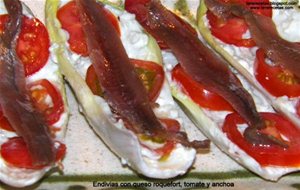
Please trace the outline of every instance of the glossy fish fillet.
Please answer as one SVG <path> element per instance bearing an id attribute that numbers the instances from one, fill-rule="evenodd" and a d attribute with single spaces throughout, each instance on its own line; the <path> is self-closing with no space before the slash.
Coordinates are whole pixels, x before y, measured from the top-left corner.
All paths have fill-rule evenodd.
<path id="1" fill-rule="evenodd" d="M 4 0 L 10 19 L 5 28 L 4 34 L 0 36 L 0 74 L 1 78 L 0 83 L 0 103 L 4 114 L 18 135 L 24 139 L 33 161 L 33 165 L 38 166 L 42 166 L 47 165 L 53 162 L 55 158 L 53 143 L 51 139 L 45 122 L 42 115 L 36 110 L 34 108 L 31 102 L 29 94 L 26 88 L 24 70 L 23 65 L 18 58 L 15 51 L 17 38 L 21 28 L 22 22 L 22 4 L 17 0 Z"/>

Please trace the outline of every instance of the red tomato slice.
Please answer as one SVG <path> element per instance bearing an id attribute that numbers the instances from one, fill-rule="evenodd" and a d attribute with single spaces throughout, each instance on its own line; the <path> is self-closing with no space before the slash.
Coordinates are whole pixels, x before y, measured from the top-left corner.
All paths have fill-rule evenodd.
<path id="1" fill-rule="evenodd" d="M 57 15 L 58 20 L 62 23 L 62 28 L 66 30 L 69 34 L 70 37 L 68 41 L 71 51 L 72 51 L 83 56 L 88 56 L 88 51 L 86 41 L 80 20 L 80 17 L 75 1 L 70 1 L 70 2 L 66 4 L 58 10 Z M 119 23 L 117 19 L 112 13 L 107 10 L 106 15 L 112 23 L 119 34 L 120 34 Z"/>
<path id="2" fill-rule="evenodd" d="M 170 141 L 165 142 L 164 146 L 160 148 L 156 149 L 155 148 L 155 152 L 161 155 L 162 155 L 161 159 L 167 159 L 170 154 L 175 147 L 176 143 L 174 141 L 168 140 Z M 180 124 L 177 120 L 173 119 L 165 118 L 161 118 L 159 119 L 163 125 L 167 130 L 167 131 L 172 132 L 178 132 L 180 129 Z"/>
<path id="3" fill-rule="evenodd" d="M 38 71 L 47 63 L 49 56 L 49 52 L 50 42 L 47 30 L 43 24 L 39 20 L 35 18 L 29 18 L 24 15 L 21 31 L 18 38 L 17 43 L 17 47 L 16 51 L 18 56 L 23 64 L 24 64 L 25 76 L 28 76 Z M 0 15 L 0 33 L 2 33 L 8 20 L 8 15 Z"/>
<path id="4" fill-rule="evenodd" d="M 144 8 L 144 4 L 145 5 L 151 1 L 149 0 L 126 0 L 125 3 L 125 9 L 130 12 L 132 12 L 129 10 L 134 10 L 134 11 L 136 16 L 139 21 L 142 21 L 146 19 L 148 10 Z M 175 14 L 174 15 L 179 22 L 180 22 L 182 26 L 191 32 L 192 34 L 197 36 L 198 35 L 196 30 L 188 23 Z M 150 33 L 156 40 L 158 44 L 161 49 L 169 49 L 168 45 L 161 39 L 159 35 L 156 35 L 150 32 Z M 145 30 L 148 31 L 152 31 L 150 30 Z"/>
<path id="5" fill-rule="evenodd" d="M 0 107 L 0 129 L 3 129 L 9 131 L 14 131 L 14 130 L 8 121 L 3 114 L 1 106 Z"/>
<path id="6" fill-rule="evenodd" d="M 222 41 L 228 44 L 232 44 L 238 46 L 248 47 L 252 47 L 255 46 L 255 41 L 251 38 L 243 38 L 243 35 L 247 32 L 248 28 L 247 24 L 246 23 L 243 19 L 237 17 L 235 18 L 231 18 L 226 21 L 223 20 L 218 18 L 212 13 L 209 10 L 207 13 L 207 18 L 209 22 L 211 28 L 211 33 L 216 37 Z M 268 17 L 272 17 L 272 9 L 265 9 L 261 6 L 265 6 L 267 5 L 262 5 L 264 3 L 268 4 L 270 0 L 262 0 L 258 2 L 263 3 L 261 4 L 256 4 L 254 5 L 250 3 L 252 2 L 257 2 L 257 0 L 223 0 L 224 2 L 229 3 L 239 3 L 246 6 L 250 9 L 255 13 L 267 16 Z M 257 9 L 253 9 L 253 7 L 257 7 Z"/>
<path id="7" fill-rule="evenodd" d="M 191 77 L 187 75 L 179 64 L 172 70 L 172 77 L 176 82 L 180 84 L 180 86 L 184 93 L 190 97 L 193 101 L 202 107 L 213 110 L 218 111 L 233 111 L 233 109 L 231 105 L 224 99 L 220 96 L 206 89 L 208 88 L 204 86 L 204 85 L 194 81 Z"/>
<path id="8" fill-rule="evenodd" d="M 55 123 L 59 120 L 61 115 L 64 111 L 64 105 L 62 97 L 60 93 L 48 80 L 44 79 L 33 83 L 29 85 L 29 87 L 31 91 L 31 97 L 36 108 L 43 113 L 46 119 L 48 125 L 51 125 Z M 10 131 L 14 131 L 14 130 L 8 121 L 4 116 L 1 109 L 1 105 L 0 107 L 0 128 L 3 129 Z M 52 102 L 51 106 L 47 101 L 48 96 L 50 96 Z"/>
<path id="9" fill-rule="evenodd" d="M 240 18 L 232 18 L 227 20 L 226 22 L 219 19 L 209 11 L 207 13 L 207 18 L 209 22 L 211 28 L 210 28 L 212 35 L 213 35 L 222 41 L 228 44 L 232 44 L 237 46 L 250 47 L 256 46 L 254 40 L 250 38 L 248 39 L 243 39 L 243 35 L 247 32 L 248 28 L 248 27 L 244 20 Z"/>
<path id="10" fill-rule="evenodd" d="M 148 92 L 149 99 L 154 102 L 158 96 L 163 85 L 164 79 L 164 72 L 162 66 L 150 61 L 139 60 L 135 59 L 130 59 L 130 61 L 134 66 L 137 73 L 142 81 Z"/>
<path id="11" fill-rule="evenodd" d="M 155 101 L 159 94 L 163 84 L 164 80 L 164 72 L 162 66 L 150 61 L 146 61 L 133 59 L 130 59 L 130 61 L 134 66 L 137 73 L 142 81 L 148 92 L 148 94 L 150 101 Z M 94 69 L 91 65 L 87 72 L 86 81 L 88 85 L 94 94 L 97 95 L 101 96 L 102 95 L 102 91 L 98 80 Z"/>
<path id="12" fill-rule="evenodd" d="M 32 159 L 24 141 L 21 137 L 15 137 L 11 138 L 6 142 L 1 145 L 1 155 L 4 160 L 9 164 L 15 167 L 21 168 L 32 169 L 40 169 L 46 166 L 44 165 L 40 165 L 38 166 L 34 165 Z M 62 159 L 65 154 L 66 150 L 66 146 L 59 142 L 55 142 L 60 144 L 56 150 L 56 161 L 58 161 Z"/>
<path id="13" fill-rule="evenodd" d="M 49 126 L 53 124 L 59 120 L 61 115 L 64 111 L 64 105 L 62 97 L 59 91 L 47 80 L 46 79 L 42 79 L 31 84 L 29 86 L 31 92 L 31 96 L 33 101 L 36 108 L 40 110 L 44 115 Z M 52 103 L 49 105 L 48 99 L 49 95 Z"/>
<path id="14" fill-rule="evenodd" d="M 283 117 L 278 114 L 274 113 L 260 113 L 266 122 L 267 126 L 267 129 L 264 129 L 263 133 L 271 135 L 276 134 L 280 134 L 272 137 L 276 138 L 282 142 L 283 138 L 286 144 L 287 142 L 288 148 L 283 148 L 279 146 L 274 145 L 266 146 L 254 146 L 246 140 L 238 129 L 237 125 L 246 124 L 243 118 L 236 113 L 233 113 L 226 116 L 225 122 L 223 126 L 223 132 L 225 132 L 228 138 L 252 157 L 263 166 L 269 166 L 267 165 L 277 166 L 281 166 L 300 167 L 300 130 L 289 121 Z M 272 134 L 269 132 L 271 130 Z"/>
<path id="15" fill-rule="evenodd" d="M 167 141 L 163 147 L 156 149 L 155 148 L 155 152 L 159 154 L 160 155 L 162 155 L 161 159 L 167 158 L 175 147 L 175 142 L 173 141 Z"/>
<path id="16" fill-rule="evenodd" d="M 279 97 L 279 96 L 298 97 L 300 96 L 300 86 L 299 79 L 290 72 L 280 66 L 272 66 L 266 63 L 266 56 L 263 49 L 258 49 L 256 53 L 255 70 L 255 76 L 259 83 L 270 93 L 274 96 Z"/>
<path id="17" fill-rule="evenodd" d="M 92 65 L 88 68 L 86 76 L 86 82 L 89 87 L 93 93 L 94 95 L 103 96 L 103 93 L 95 71 L 94 67 Z"/>

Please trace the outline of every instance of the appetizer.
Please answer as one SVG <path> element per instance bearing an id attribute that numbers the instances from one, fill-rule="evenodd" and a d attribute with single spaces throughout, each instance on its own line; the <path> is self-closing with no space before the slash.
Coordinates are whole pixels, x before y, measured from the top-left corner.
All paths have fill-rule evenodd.
<path id="1" fill-rule="evenodd" d="M 184 174 L 190 168 L 194 161 L 197 149 L 207 149 L 210 141 L 189 141 L 187 135 L 182 128 L 184 124 L 173 100 L 161 65 L 162 61 L 159 48 L 154 39 L 143 31 L 133 15 L 128 13 L 117 4 L 105 4 L 92 0 L 61 1 L 46 0 L 46 22 L 56 54 L 57 60 L 62 72 L 74 91 L 81 106 L 82 111 L 93 128 L 110 149 L 122 159 L 122 163 L 126 164 L 140 174 L 154 178 L 169 178 Z"/>
<path id="2" fill-rule="evenodd" d="M 300 101 L 299 68 L 298 63 L 300 59 L 300 47 L 298 42 L 300 42 L 300 35 L 298 31 L 300 13 L 296 8 L 279 10 L 268 7 L 264 7 L 269 4 L 269 0 L 265 0 L 260 4 L 253 4 L 242 1 L 235 1 L 234 5 L 232 0 L 225 3 L 222 1 L 202 1 L 198 14 L 198 23 L 200 31 L 207 42 L 219 53 L 256 88 L 265 96 L 268 102 L 278 111 L 282 113 L 292 121 L 296 125 L 300 127 Z M 224 12 L 216 12 L 217 9 L 224 10 Z"/>
<path id="3" fill-rule="evenodd" d="M 197 31 L 187 22 L 179 17 L 183 15 L 177 15 L 164 7 L 158 0 L 142 0 L 138 1 L 130 0 L 126 0 L 125 5 L 125 9 L 129 12 L 136 14 L 136 17 L 140 24 L 162 44 L 165 68 L 171 73 L 166 74 L 171 84 L 173 96 L 179 101 L 203 133 L 219 147 L 223 151 L 239 163 L 255 173 L 268 180 L 277 180 L 283 175 L 290 172 L 298 170 L 300 161 L 299 154 L 299 139 L 300 131 L 297 127 L 284 117 L 274 111 L 262 95 L 250 85 L 251 84 L 229 67 L 224 59 L 216 54 L 209 48 L 200 41 Z"/>
<path id="4" fill-rule="evenodd" d="M 64 137 L 68 115 L 63 82 L 57 66 L 51 59 L 52 53 L 50 49 L 50 40 L 45 26 L 36 18 L 32 14 L 28 8 L 18 0 L 5 0 L 0 2 L 0 37 L 0 77 L 1 75 L 0 85 L 0 181 L 9 185 L 17 187 L 22 187 L 30 185 L 36 182 L 43 177 L 45 173 L 54 167 L 61 166 L 61 161 L 65 154 L 66 150 L 64 143 Z"/>

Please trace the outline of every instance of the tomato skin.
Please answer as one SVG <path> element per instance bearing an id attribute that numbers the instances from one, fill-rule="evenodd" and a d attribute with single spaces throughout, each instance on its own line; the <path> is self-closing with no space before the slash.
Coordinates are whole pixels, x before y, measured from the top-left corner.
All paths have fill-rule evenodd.
<path id="1" fill-rule="evenodd" d="M 162 155 L 162 158 L 160 159 L 163 159 L 170 155 L 170 154 L 175 147 L 175 142 L 173 141 L 167 141 L 163 147 L 156 149 L 155 148 L 155 152 L 159 154 L 160 155 Z"/>
<path id="2" fill-rule="evenodd" d="M 25 76 L 28 76 L 36 72 L 42 68 L 47 62 L 49 57 L 49 53 L 50 43 L 49 36 L 47 30 L 43 24 L 39 20 L 35 18 L 29 19 L 25 17 L 23 20 L 22 30 L 21 31 L 17 43 L 17 54 L 20 58 L 23 64 L 25 64 Z"/>
<path id="3" fill-rule="evenodd" d="M 157 98 L 160 93 L 162 87 L 164 82 L 164 72 L 162 66 L 150 61 L 139 60 L 135 59 L 130 59 L 130 61 L 134 66 L 136 70 L 139 69 L 143 69 L 144 71 L 143 72 L 139 74 L 140 79 L 143 81 L 144 85 L 148 91 L 148 94 L 150 101 L 154 102 Z M 145 78 L 150 79 L 147 77 L 147 73 L 145 75 L 144 70 L 146 72 L 151 72 L 155 76 L 150 83 L 142 79 Z"/>
<path id="4" fill-rule="evenodd" d="M 239 46 L 246 47 L 253 47 L 256 45 L 253 39 L 251 38 L 247 39 L 243 39 L 243 35 L 247 32 L 248 28 L 247 24 L 246 23 L 243 19 L 239 18 L 232 18 L 227 20 L 227 22 L 222 21 L 219 19 L 209 11 L 207 13 L 207 18 L 211 27 L 211 31 L 212 35 L 213 35 L 222 41 L 228 44 L 232 44 L 241 47 Z"/>
<path id="5" fill-rule="evenodd" d="M 0 129 L 4 129 L 4 130 L 13 132 L 14 130 L 6 118 L 3 114 L 1 107 L 0 105 Z"/>
<path id="6" fill-rule="evenodd" d="M 152 0 L 125 0 L 125 10 L 131 13 L 135 13 L 136 17 L 138 21 L 145 22 L 147 17 L 148 11 L 146 7 L 146 5 Z"/>
<path id="7" fill-rule="evenodd" d="M 31 89 L 31 97 L 33 102 L 36 107 L 44 116 L 48 125 L 51 125 L 55 123 L 60 119 L 61 115 L 64 111 L 64 103 L 62 97 L 60 93 L 48 80 L 44 79 L 34 82 L 27 86 Z M 4 116 L 0 105 L 0 129 L 4 129 L 8 131 L 14 131 L 14 130 L 8 121 Z M 53 103 L 53 105 L 49 107 L 48 105 L 44 105 L 45 102 L 44 102 L 47 95 L 49 95 L 50 96 Z M 38 90 L 34 90 L 34 88 L 38 86 L 39 86 Z"/>
<path id="8" fill-rule="evenodd" d="M 222 41 L 228 44 L 230 44 L 241 47 L 253 47 L 256 45 L 253 39 L 251 38 L 244 39 L 243 36 L 248 30 L 248 27 L 244 19 L 236 17 L 232 18 L 230 18 L 225 21 L 220 18 L 217 18 L 212 12 L 208 11 L 206 15 L 209 22 L 211 28 L 210 28 L 212 35 L 213 35 Z M 223 0 L 223 2 L 228 3 L 236 3 L 241 4 L 245 6 L 254 12 L 254 13 L 263 15 L 268 17 L 272 17 L 272 9 L 263 8 L 264 4 L 268 4 L 270 0 L 262 0 L 260 1 L 261 5 L 256 3 L 255 5 L 251 4 L 253 2 L 257 2 L 257 0 Z M 257 7 L 259 8 L 254 9 L 252 8 Z"/>
<path id="9" fill-rule="evenodd" d="M 62 23 L 62 28 L 69 32 L 69 38 L 68 42 L 70 45 L 70 49 L 74 52 L 83 56 L 88 56 L 87 44 L 86 43 L 82 26 L 80 22 L 80 18 L 75 1 L 71 1 L 65 5 L 58 10 L 57 15 L 58 20 Z"/>
<path id="10" fill-rule="evenodd" d="M 51 125 L 55 123 L 59 120 L 61 115 L 64 111 L 64 104 L 63 99 L 60 93 L 52 83 L 45 79 L 41 79 L 43 80 L 36 81 L 30 84 L 29 88 L 31 92 L 33 102 L 36 106 L 37 108 L 41 108 L 40 110 L 44 115 L 46 119 L 48 125 Z M 46 101 L 45 99 L 48 94 L 51 98 L 53 105 L 51 106 L 41 105 Z M 35 88 L 35 87 L 40 87 L 36 89 Z"/>
<path id="11" fill-rule="evenodd" d="M 9 20 L 9 16 L 6 14 L 2 15 L 0 15 L 0 30 L 1 36 L 4 32 L 5 26 L 6 24 Z"/>
<path id="12" fill-rule="evenodd" d="M 283 148 L 275 145 L 265 146 L 255 146 L 248 142 L 239 131 L 237 128 L 237 124 L 246 124 L 243 118 L 236 113 L 231 114 L 227 115 L 223 127 L 223 132 L 226 133 L 227 137 L 238 146 L 263 166 L 268 166 L 270 165 L 275 166 L 279 166 L 300 167 L 300 130 L 289 121 L 280 115 L 275 113 L 259 113 L 265 120 L 270 121 L 278 132 L 286 138 L 288 139 L 288 148 Z"/>
<path id="13" fill-rule="evenodd" d="M 24 64 L 25 76 L 31 75 L 40 70 L 47 62 L 49 57 L 49 53 L 50 43 L 49 36 L 47 30 L 43 24 L 36 18 L 29 18 L 23 15 L 21 31 L 18 37 L 16 50 L 17 54 L 20 59 L 20 61 Z M 9 18 L 9 15 L 0 15 L 0 32 L 2 33 Z"/>
<path id="14" fill-rule="evenodd" d="M 93 93 L 95 95 L 99 96 L 103 96 L 103 93 L 97 76 L 95 70 L 93 66 L 92 65 L 88 68 L 86 76 L 86 82 L 89 87 Z"/>
<path id="15" fill-rule="evenodd" d="M 255 76 L 259 83 L 271 94 L 276 97 L 285 96 L 289 97 L 290 98 L 295 97 L 299 97 L 300 95 L 300 86 L 299 79 L 295 77 L 292 73 L 285 69 L 284 69 L 280 66 L 271 66 L 267 64 L 265 60 L 266 56 L 263 49 L 258 49 L 256 53 L 255 70 Z"/>
<path id="16" fill-rule="evenodd" d="M 70 2 L 66 4 L 58 10 L 57 15 L 58 20 L 61 22 L 62 28 L 68 32 L 69 34 L 69 38 L 68 42 L 70 46 L 71 51 L 83 56 L 87 56 L 89 55 L 87 46 L 86 41 L 83 30 L 80 20 L 80 17 L 78 9 L 76 5 L 75 1 L 70 1 Z M 119 23 L 117 19 L 112 13 L 107 10 L 105 11 L 106 15 L 115 27 L 116 31 L 120 34 L 120 32 Z"/>
<path id="17" fill-rule="evenodd" d="M 204 85 L 199 83 L 195 81 L 189 76 L 184 71 L 180 65 L 178 64 L 172 71 L 172 79 L 176 81 L 180 86 L 184 93 L 190 97 L 193 101 L 202 107 L 212 110 L 219 111 L 234 111 L 231 105 L 225 100 L 220 96 L 208 90 L 207 89 Z"/>
<path id="18" fill-rule="evenodd" d="M 1 147 L 1 157 L 10 165 L 14 166 L 14 167 L 30 169 L 40 169 L 44 167 L 46 167 L 46 165 L 37 165 L 39 166 L 34 165 L 32 159 L 24 141 L 21 137 L 15 137 L 8 139 L 8 141 L 2 144 Z M 59 142 L 55 142 L 60 144 L 56 150 L 56 161 L 61 160 L 65 154 L 66 150 L 66 146 Z"/>
<path id="19" fill-rule="evenodd" d="M 164 142 L 164 146 L 161 147 L 153 150 L 154 151 L 158 154 L 161 155 L 161 160 L 167 159 L 170 154 L 173 150 L 175 148 L 176 142 L 171 140 L 166 140 L 168 141 Z M 177 120 L 168 118 L 159 118 L 159 119 L 162 124 L 166 129 L 169 132 L 175 132 L 175 133 L 179 131 L 180 129 L 180 124 Z M 157 138 L 156 140 L 158 140 Z M 146 148 L 148 148 L 147 146 Z"/>
<path id="20" fill-rule="evenodd" d="M 159 94 L 163 84 L 164 80 L 164 72 L 162 66 L 150 61 L 139 60 L 135 59 L 130 59 L 130 61 L 134 66 L 137 73 L 142 81 L 148 92 L 149 100 L 153 102 L 155 101 Z M 101 87 L 94 69 L 92 65 L 88 68 L 88 69 L 86 77 L 86 82 L 92 91 L 94 95 L 102 96 L 103 94 Z"/>

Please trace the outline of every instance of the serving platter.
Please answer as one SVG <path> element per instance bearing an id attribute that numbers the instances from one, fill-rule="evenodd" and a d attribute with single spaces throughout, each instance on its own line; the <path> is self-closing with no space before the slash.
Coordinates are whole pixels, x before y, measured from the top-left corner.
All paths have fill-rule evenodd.
<path id="1" fill-rule="evenodd" d="M 220 151 L 216 146 L 212 144 L 210 152 L 198 154 L 194 165 L 186 175 L 167 180 L 157 180 L 146 178 L 135 173 L 126 166 L 123 165 L 119 158 L 110 151 L 108 147 L 104 145 L 100 138 L 96 135 L 80 112 L 80 109 L 72 92 L 67 85 L 67 90 L 68 102 L 70 110 L 70 118 L 66 138 L 67 154 L 63 162 L 64 167 L 62 171 L 53 170 L 39 182 L 32 186 L 23 189 L 79 189 L 116 189 L 116 185 L 122 189 L 142 189 L 146 187 L 149 189 L 178 189 L 205 188 L 209 187 L 213 189 L 274 189 L 300 189 L 300 173 L 291 174 L 283 177 L 277 182 L 272 182 L 266 181 L 246 170 Z M 43 23 L 44 21 L 44 10 L 45 0 L 22 0 Z M 187 132 L 191 139 L 203 139 L 205 138 L 201 133 L 181 111 L 181 113 L 188 124 Z M 192 11 L 196 12 L 199 0 L 190 0 L 189 3 Z M 0 188 L 5 190 L 16 189 L 0 183 Z M 164 4 L 172 4 L 175 0 L 163 0 Z"/>

